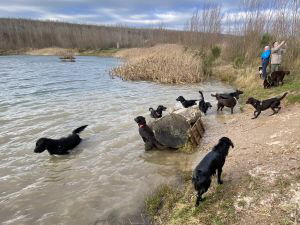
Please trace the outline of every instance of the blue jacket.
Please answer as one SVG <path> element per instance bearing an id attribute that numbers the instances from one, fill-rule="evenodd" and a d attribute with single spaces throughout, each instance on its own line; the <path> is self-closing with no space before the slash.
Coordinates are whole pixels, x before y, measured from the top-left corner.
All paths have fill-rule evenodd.
<path id="1" fill-rule="evenodd" d="M 261 59 L 263 60 L 267 59 L 268 61 L 270 59 L 271 51 L 272 50 L 266 50 L 268 51 L 264 51 L 261 55 Z"/>

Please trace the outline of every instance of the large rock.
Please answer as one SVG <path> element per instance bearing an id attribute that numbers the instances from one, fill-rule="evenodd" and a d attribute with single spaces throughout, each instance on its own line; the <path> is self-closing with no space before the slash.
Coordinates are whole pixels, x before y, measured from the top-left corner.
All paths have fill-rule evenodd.
<path id="1" fill-rule="evenodd" d="M 172 113 L 154 121 L 150 125 L 154 133 L 157 140 L 162 144 L 168 147 L 172 148 L 177 149 L 182 147 L 189 142 L 190 136 L 190 130 L 192 125 L 200 118 L 201 114 L 198 108 L 186 108 L 177 110 Z"/>

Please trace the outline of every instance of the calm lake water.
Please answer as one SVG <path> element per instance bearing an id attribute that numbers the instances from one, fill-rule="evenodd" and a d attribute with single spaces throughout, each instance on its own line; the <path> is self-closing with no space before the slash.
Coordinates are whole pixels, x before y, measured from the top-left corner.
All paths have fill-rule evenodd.
<path id="1" fill-rule="evenodd" d="M 77 63 L 62 63 L 54 56 L 9 56 L 0 58 L 0 215 L 0 223 L 5 224 L 66 224 L 70 225 L 103 224 L 107 222 L 111 224 L 127 223 L 129 218 L 140 214 L 145 198 L 158 184 L 175 181 L 178 170 L 190 170 L 193 166 L 190 156 L 177 153 L 163 152 L 144 152 L 143 141 L 139 138 L 137 124 L 132 120 L 139 115 L 144 115 L 148 119 L 148 108 L 162 104 L 168 107 L 174 107 L 176 98 L 181 95 L 187 98 L 199 98 L 198 89 L 204 90 L 207 100 L 212 100 L 210 93 L 232 90 L 231 88 L 220 83 L 209 83 L 194 85 L 177 86 L 156 84 L 148 82 L 130 82 L 119 79 L 111 79 L 108 73 L 109 69 L 120 63 L 116 58 L 77 57 Z M 71 155 L 63 156 L 50 156 L 47 151 L 40 154 L 33 153 L 36 140 L 41 137 L 59 138 L 70 134 L 73 129 L 86 124 L 90 125 L 81 134 L 84 140 Z M 207 117 L 213 122 L 215 107 Z"/>

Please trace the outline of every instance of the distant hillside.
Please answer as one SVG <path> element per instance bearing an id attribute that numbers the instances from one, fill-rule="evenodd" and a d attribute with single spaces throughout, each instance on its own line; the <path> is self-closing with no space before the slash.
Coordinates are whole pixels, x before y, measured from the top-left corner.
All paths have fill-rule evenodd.
<path id="1" fill-rule="evenodd" d="M 26 48 L 45 48 L 55 46 L 65 48 L 82 48 L 87 49 L 110 48 L 115 48 L 117 47 L 124 48 L 150 46 L 159 43 L 191 43 L 189 32 L 168 30 L 164 29 L 138 29 L 119 26 L 120 27 L 73 24 L 61 22 L 45 21 L 22 19 L 10 19 L 0 18 L 0 49 L 4 50 Z M 193 39 L 195 39 L 195 34 L 193 34 Z"/>

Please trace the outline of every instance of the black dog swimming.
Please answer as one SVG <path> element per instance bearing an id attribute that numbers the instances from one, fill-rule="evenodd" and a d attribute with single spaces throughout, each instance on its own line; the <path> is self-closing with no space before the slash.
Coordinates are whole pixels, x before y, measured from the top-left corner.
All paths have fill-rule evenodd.
<path id="1" fill-rule="evenodd" d="M 201 100 L 199 101 L 199 105 L 198 105 L 201 112 L 204 112 L 202 113 L 206 114 L 207 110 L 213 106 L 208 102 L 205 102 L 204 97 L 202 91 L 199 91 L 199 92 L 201 96 Z"/>
<path id="2" fill-rule="evenodd" d="M 201 200 L 202 202 L 202 195 L 207 191 L 210 186 L 211 182 L 211 176 L 216 174 L 216 169 L 217 171 L 217 178 L 218 184 L 222 184 L 223 182 L 221 179 L 222 168 L 225 162 L 230 146 L 234 149 L 234 146 L 232 142 L 229 138 L 225 137 L 222 137 L 219 141 L 217 145 L 213 147 L 212 151 L 209 152 L 201 161 L 197 166 L 193 172 L 192 181 L 194 185 L 195 190 L 197 191 L 197 195 L 196 206 L 198 206 L 200 202 Z"/>
<path id="3" fill-rule="evenodd" d="M 150 150 L 154 148 L 163 149 L 163 147 L 156 139 L 153 132 L 147 124 L 145 119 L 143 116 L 139 116 L 134 119 L 137 124 L 138 124 L 139 128 L 139 133 L 143 140 L 145 144 L 145 149 L 146 151 Z"/>
<path id="4" fill-rule="evenodd" d="M 64 155 L 69 154 L 69 150 L 73 149 L 74 148 L 80 143 L 82 139 L 80 138 L 78 134 L 84 130 L 88 125 L 84 125 L 72 131 L 72 134 L 67 137 L 61 138 L 59 139 L 41 138 L 36 142 L 36 146 L 34 150 L 35 153 L 41 153 L 46 150 L 48 150 L 49 154 L 52 155 L 54 154 L 59 155 Z"/>
<path id="5" fill-rule="evenodd" d="M 176 101 L 180 101 L 184 108 L 188 108 L 194 105 L 196 105 L 196 101 L 200 101 L 198 100 L 186 100 L 183 96 L 179 96 L 176 100 Z"/>
<path id="6" fill-rule="evenodd" d="M 280 105 L 280 101 L 289 93 L 285 92 L 282 97 L 278 98 L 277 97 L 261 101 L 258 100 L 252 97 L 248 98 L 246 104 L 251 104 L 255 109 L 254 113 L 254 117 L 251 119 L 255 119 L 260 115 L 261 111 L 263 111 L 269 108 L 271 108 L 273 112 L 270 116 L 271 116 L 279 112 L 281 108 Z"/>
<path id="7" fill-rule="evenodd" d="M 167 108 L 162 105 L 159 105 L 155 111 L 154 109 L 150 107 L 149 109 L 150 113 L 150 116 L 153 118 L 161 118 L 162 116 L 162 112 L 166 110 Z"/>

